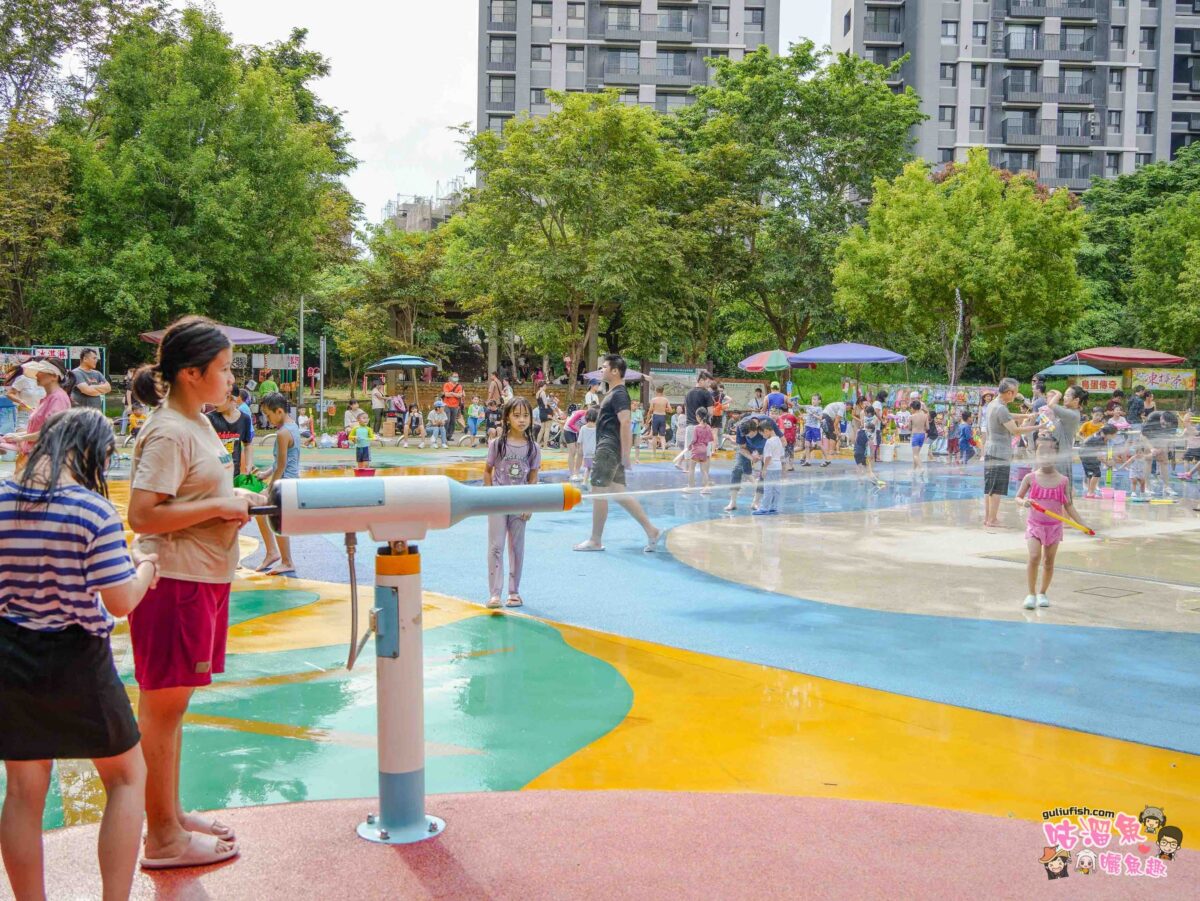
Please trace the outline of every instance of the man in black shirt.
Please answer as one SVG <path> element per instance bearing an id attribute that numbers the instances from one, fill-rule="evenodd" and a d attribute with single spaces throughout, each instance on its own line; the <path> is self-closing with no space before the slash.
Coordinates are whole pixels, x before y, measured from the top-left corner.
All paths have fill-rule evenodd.
<path id="1" fill-rule="evenodd" d="M 608 354 L 601 361 L 600 374 L 608 388 L 600 407 L 596 427 L 596 444 L 591 473 L 592 494 L 618 493 L 624 491 L 626 482 L 625 469 L 630 466 L 630 454 L 632 446 L 631 405 L 624 381 L 627 365 L 623 357 L 616 354 Z M 653 525 L 638 501 L 631 499 L 614 498 L 646 531 L 647 541 L 644 551 L 653 553 L 664 532 Z M 605 549 L 602 540 L 608 509 L 607 501 L 594 500 L 592 533 L 589 539 L 573 547 L 578 551 L 601 551 Z"/>

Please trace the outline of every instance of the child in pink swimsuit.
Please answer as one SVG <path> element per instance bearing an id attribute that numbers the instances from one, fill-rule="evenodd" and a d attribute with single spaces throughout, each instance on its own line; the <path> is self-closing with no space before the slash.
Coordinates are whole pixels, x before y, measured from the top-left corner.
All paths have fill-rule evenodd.
<path id="1" fill-rule="evenodd" d="M 1025 609 L 1048 607 L 1050 603 L 1046 594 L 1052 580 L 1057 549 L 1063 537 L 1064 523 L 1031 507 L 1030 502 L 1035 502 L 1049 512 L 1069 517 L 1078 522 L 1080 517 L 1073 505 L 1072 487 L 1069 479 L 1057 470 L 1055 463 L 1058 450 L 1057 441 L 1046 432 L 1038 438 L 1035 460 L 1036 469 L 1022 480 L 1016 496 L 1018 504 L 1029 509 L 1025 535 L 1029 552 L 1027 571 L 1028 593 L 1023 605 Z M 1041 587 L 1038 592 L 1038 568 L 1042 569 Z"/>

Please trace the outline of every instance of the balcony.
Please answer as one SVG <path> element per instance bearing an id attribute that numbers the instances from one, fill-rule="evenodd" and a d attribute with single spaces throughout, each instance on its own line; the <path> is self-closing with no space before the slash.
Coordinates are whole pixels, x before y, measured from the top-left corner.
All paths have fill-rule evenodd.
<path id="1" fill-rule="evenodd" d="M 1041 163 L 1038 167 L 1038 181 L 1045 185 L 1053 188 L 1064 187 L 1072 191 L 1082 191 L 1090 188 L 1092 179 L 1100 173 L 1089 164 L 1064 164 L 1060 162 Z"/>
<path id="2" fill-rule="evenodd" d="M 1057 17 L 1069 19 L 1093 19 L 1097 18 L 1096 0 L 1008 0 L 1008 15 L 1013 18 L 1034 18 Z"/>
<path id="3" fill-rule="evenodd" d="M 515 72 L 516 66 L 516 60 L 515 55 L 505 55 L 499 59 L 489 58 L 487 65 L 487 71 L 492 72 L 501 72 L 510 73 Z"/>
<path id="4" fill-rule="evenodd" d="M 515 111 L 515 96 L 507 96 L 497 99 L 489 97 L 485 108 L 490 112 L 511 112 Z"/>
<path id="5" fill-rule="evenodd" d="M 513 32 L 517 31 L 517 21 L 515 15 L 511 17 L 505 17 L 499 20 L 491 20 L 488 24 L 488 31 Z"/>
<path id="6" fill-rule="evenodd" d="M 655 14 L 646 14 L 623 20 L 615 21 L 595 16 L 589 25 L 588 38 L 598 40 L 636 41 L 649 40 L 680 43 L 707 41 L 709 37 L 709 22 L 707 16 L 696 15 L 676 16 L 662 12 Z"/>
<path id="7" fill-rule="evenodd" d="M 638 66 L 610 64 L 606 61 L 592 72 L 592 77 L 601 79 L 607 85 L 630 85 L 651 84 L 667 86 L 691 86 L 707 83 L 707 67 L 702 59 L 692 57 L 686 60 L 684 64 L 659 65 L 658 60 L 645 60 Z"/>
<path id="8" fill-rule="evenodd" d="M 1052 102 L 1079 105 L 1096 105 L 1097 99 L 1094 80 L 1089 79 L 1079 82 L 1060 83 L 1059 78 L 1034 76 L 1029 78 L 1016 78 L 1008 75 L 1003 81 L 1003 94 L 1005 102 L 1016 103 L 1035 103 Z"/>
<path id="9" fill-rule="evenodd" d="M 1097 124 L 1094 135 L 1091 126 L 1087 125 L 1082 126 L 1061 124 L 1053 120 L 1034 121 L 1024 120 L 1010 120 L 1002 123 L 1000 137 L 1003 143 L 1013 145 L 1093 146 L 1103 143 L 1103 133 Z"/>
<path id="10" fill-rule="evenodd" d="M 869 44 L 902 44 L 903 36 L 899 29 L 893 30 L 875 30 L 872 23 L 868 22 L 863 34 L 863 42 Z"/>
<path id="11" fill-rule="evenodd" d="M 1094 61 L 1097 57 L 1098 43 L 1094 35 L 1082 37 L 1054 34 L 1047 35 L 1018 32 L 1004 35 L 1004 52 L 1007 58 L 1014 60 L 1035 60 Z"/>
<path id="12" fill-rule="evenodd" d="M 1176 16 L 1181 17 L 1200 16 L 1200 0 L 1187 0 L 1187 2 L 1176 2 Z"/>

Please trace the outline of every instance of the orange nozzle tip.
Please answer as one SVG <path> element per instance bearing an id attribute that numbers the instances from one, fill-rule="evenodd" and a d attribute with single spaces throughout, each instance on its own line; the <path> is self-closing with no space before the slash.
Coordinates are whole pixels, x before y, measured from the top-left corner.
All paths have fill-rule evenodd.
<path id="1" fill-rule="evenodd" d="M 578 487 L 569 483 L 563 483 L 564 493 L 564 503 L 563 507 L 564 511 L 568 511 L 572 509 L 582 501 L 582 493 Z"/>

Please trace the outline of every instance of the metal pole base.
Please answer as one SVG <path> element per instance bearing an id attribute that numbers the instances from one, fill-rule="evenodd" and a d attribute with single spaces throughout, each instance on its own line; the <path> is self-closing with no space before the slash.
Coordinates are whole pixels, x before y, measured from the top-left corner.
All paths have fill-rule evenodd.
<path id="1" fill-rule="evenodd" d="M 385 829 L 375 815 L 369 814 L 366 820 L 358 825 L 356 831 L 360 838 L 375 843 L 396 845 L 416 843 L 439 835 L 445 828 L 445 822 L 437 817 L 426 815 L 424 826 L 411 826 L 398 831 Z"/>

